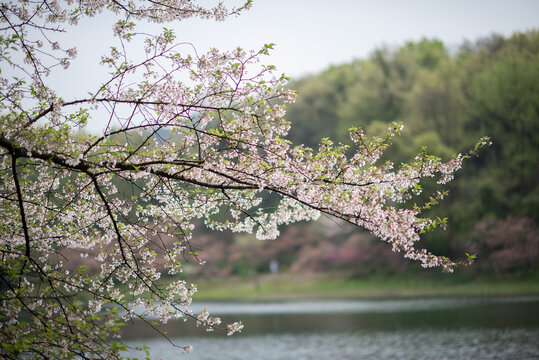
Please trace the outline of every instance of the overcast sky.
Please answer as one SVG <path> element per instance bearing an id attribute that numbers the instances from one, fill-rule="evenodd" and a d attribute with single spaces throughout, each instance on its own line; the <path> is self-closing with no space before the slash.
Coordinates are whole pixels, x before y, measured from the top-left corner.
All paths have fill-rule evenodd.
<path id="1" fill-rule="evenodd" d="M 266 43 L 276 43 L 276 48 L 265 63 L 276 65 L 278 70 L 292 77 L 296 77 L 321 71 L 329 66 L 348 62 L 356 58 L 365 58 L 374 50 L 383 45 L 398 46 L 409 40 L 419 40 L 424 37 L 441 39 L 449 48 L 455 48 L 465 40 L 473 40 L 496 33 L 508 36 L 516 31 L 524 31 L 539 27 L 539 0 L 382 0 L 376 1 L 347 0 L 255 0 L 253 7 L 242 15 L 219 23 L 206 20 L 190 19 L 174 24 L 159 25 L 155 30 L 164 26 L 175 29 L 179 41 L 191 42 L 201 51 L 213 46 L 223 50 L 239 47 L 259 50 Z M 77 88 L 76 95 L 91 82 L 95 82 L 101 77 L 97 74 L 103 70 L 92 65 L 98 62 L 101 54 L 105 53 L 110 45 L 111 23 L 107 17 L 97 17 L 83 21 L 75 33 L 67 38 L 79 47 L 79 59 L 65 76 L 58 78 L 59 86 L 74 91 L 73 82 L 80 84 Z"/>
<path id="2" fill-rule="evenodd" d="M 189 41 L 201 49 L 213 46 L 223 50 L 238 47 L 258 49 L 265 43 L 275 43 L 276 47 L 269 61 L 288 75 L 294 77 L 321 71 L 330 65 L 344 63 L 356 58 L 363 58 L 382 45 L 398 46 L 409 40 L 419 40 L 424 37 L 438 38 L 451 47 L 455 47 L 467 39 L 472 41 L 495 33 L 506 35 L 539 27 L 539 0 L 382 0 L 376 1 L 352 0 L 255 0 L 252 8 L 238 17 L 230 18 L 224 22 L 190 19 L 174 24 L 164 25 L 176 30 L 179 41 Z M 106 45 L 106 37 L 110 32 L 110 23 L 97 17 L 84 22 L 77 34 L 86 40 L 78 44 L 81 56 L 98 58 L 95 48 Z"/>
<path id="3" fill-rule="evenodd" d="M 539 0 L 385 0 L 373 1 L 357 0 L 255 0 L 252 9 L 237 18 L 230 19 L 223 23 L 203 23 L 199 21 L 188 21 L 175 27 L 180 37 L 184 36 L 194 42 L 205 46 L 230 47 L 240 45 L 245 48 L 257 48 L 268 42 L 277 43 L 271 60 L 280 70 L 293 77 L 322 70 L 332 64 L 340 64 L 356 58 L 363 58 L 382 45 L 398 46 L 409 40 L 419 40 L 424 37 L 440 39 L 450 46 L 458 46 L 464 39 L 472 40 L 489 35 L 494 32 L 504 35 L 539 27 Z"/>

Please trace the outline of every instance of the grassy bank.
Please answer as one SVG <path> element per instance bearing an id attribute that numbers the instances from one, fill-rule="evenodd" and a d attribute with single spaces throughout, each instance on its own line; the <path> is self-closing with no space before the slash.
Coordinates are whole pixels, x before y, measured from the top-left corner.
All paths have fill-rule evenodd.
<path id="1" fill-rule="evenodd" d="M 502 296 L 539 295 L 539 279 L 480 279 L 468 280 L 457 277 L 423 278 L 411 276 L 375 277 L 347 279 L 340 274 L 286 274 L 272 275 L 271 274 L 247 277 L 214 278 L 202 279 L 198 282 L 199 293 L 195 296 L 197 300 L 233 300 L 256 301 L 304 299 L 350 299 L 399 297 L 480 296 Z"/>

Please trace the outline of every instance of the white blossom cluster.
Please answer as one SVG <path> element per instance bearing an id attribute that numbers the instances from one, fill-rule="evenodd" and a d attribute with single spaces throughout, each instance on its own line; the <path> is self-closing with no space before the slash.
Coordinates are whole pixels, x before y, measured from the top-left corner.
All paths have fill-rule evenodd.
<path id="1" fill-rule="evenodd" d="M 225 53 L 214 49 L 200 55 L 177 43 L 170 29 L 156 35 L 138 34 L 133 19 L 147 19 L 159 22 L 196 16 L 218 20 L 249 7 L 250 0 L 240 8 L 230 10 L 219 4 L 213 8 L 203 8 L 188 0 L 139 1 L 82 0 L 76 1 L 5 1 L 0 5 L 3 36 L 0 40 L 1 66 L 11 63 L 26 76 L 26 80 L 2 77 L 0 112 L 0 253 L 3 259 L 0 271 L 0 331 L 2 338 L 0 357 L 12 359 L 15 353 L 32 358 L 117 358 L 120 346 L 118 326 L 137 317 L 148 322 L 152 315 L 165 324 L 171 318 L 189 319 L 209 330 L 219 329 L 221 321 L 204 310 L 195 316 L 189 308 L 197 287 L 178 278 L 185 255 L 197 256 L 191 247 L 191 235 L 195 223 L 202 221 L 212 229 L 255 233 L 259 239 L 276 239 L 281 225 L 331 215 L 367 229 L 407 257 L 421 262 L 425 267 L 440 266 L 450 272 L 456 263 L 415 247 L 421 233 L 445 224 L 439 220 L 421 217 L 423 207 L 406 207 L 407 201 L 420 192 L 420 179 L 437 176 L 442 185 L 451 180 L 465 156 L 458 155 L 448 162 L 422 152 L 408 165 L 379 164 L 379 158 L 403 125 L 393 124 L 383 137 L 369 140 L 361 129 L 350 129 L 356 147 L 351 157 L 347 146 L 324 139 L 317 150 L 292 145 L 286 138 L 290 125 L 284 118 L 286 104 L 294 100 L 294 93 L 285 88 L 287 77 L 277 75 L 272 66 L 260 66 L 259 59 L 271 50 L 271 44 L 254 53 L 239 48 Z M 44 39 L 32 39 L 30 29 L 54 33 L 56 24 L 77 22 L 81 16 L 95 16 L 108 9 L 124 19 L 113 28 L 121 43 L 141 41 L 144 57 L 131 56 L 126 45 L 114 48 L 101 59 L 111 78 L 85 99 L 60 98 L 47 84 L 46 76 L 77 54 L 75 49 L 64 49 L 49 36 Z M 75 134 L 98 109 L 108 111 L 112 124 L 99 135 Z M 264 196 L 271 193 L 281 198 L 274 210 L 262 207 Z M 15 48 L 26 60 L 21 64 L 10 61 L 9 48 Z M 228 336 L 243 329 L 241 322 L 224 326 Z M 446 194 L 437 193 L 432 200 L 433 204 Z M 489 141 L 483 138 L 473 152 Z M 42 50 L 49 41 L 50 53 Z M 190 345 L 179 349 L 190 352 Z"/>

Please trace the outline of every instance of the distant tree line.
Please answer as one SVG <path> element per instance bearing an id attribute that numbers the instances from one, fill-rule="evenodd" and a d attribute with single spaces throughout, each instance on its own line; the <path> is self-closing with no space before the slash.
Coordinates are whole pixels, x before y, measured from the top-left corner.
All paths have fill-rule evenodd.
<path id="1" fill-rule="evenodd" d="M 396 163 L 409 161 L 426 145 L 428 151 L 448 158 L 470 146 L 479 136 L 490 136 L 494 144 L 479 157 L 473 159 L 450 186 L 450 194 L 433 212 L 450 219 L 447 231 L 439 231 L 425 236 L 424 245 L 430 249 L 453 256 L 464 251 L 478 250 L 479 268 L 497 271 L 515 268 L 535 268 L 538 262 L 539 174 L 539 30 L 517 33 L 508 38 L 498 35 L 462 44 L 457 52 L 450 51 L 443 42 L 433 39 L 409 42 L 398 48 L 384 47 L 376 50 L 367 58 L 332 67 L 321 73 L 296 80 L 289 86 L 299 92 L 298 100 L 288 108 L 287 118 L 293 125 L 288 139 L 318 149 L 318 139 L 326 136 L 336 142 L 351 143 L 346 130 L 357 125 L 363 127 L 368 135 L 380 135 L 392 121 L 403 121 L 405 128 L 401 136 L 394 139 L 386 157 Z M 426 197 L 431 191 L 423 191 Z"/>

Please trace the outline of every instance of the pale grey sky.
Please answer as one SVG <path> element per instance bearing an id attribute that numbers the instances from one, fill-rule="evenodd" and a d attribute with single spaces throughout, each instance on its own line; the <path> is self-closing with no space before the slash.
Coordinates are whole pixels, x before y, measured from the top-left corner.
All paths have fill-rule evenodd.
<path id="1" fill-rule="evenodd" d="M 384 44 L 397 46 L 409 40 L 418 40 L 423 37 L 438 38 L 448 45 L 456 46 L 466 39 L 473 40 L 495 32 L 504 35 L 539 27 L 539 0 L 533 0 L 405 0 L 381 0 L 377 1 L 353 0 L 255 0 L 252 9 L 241 16 L 222 23 L 206 23 L 190 20 L 176 26 L 179 35 L 191 38 L 193 42 L 207 46 L 230 47 L 237 45 L 256 48 L 267 42 L 277 43 L 271 60 L 280 70 L 292 77 L 320 71 L 330 65 L 347 62 L 355 58 L 368 56 L 374 49 Z"/>
<path id="2" fill-rule="evenodd" d="M 255 0 L 252 9 L 235 18 L 230 18 L 224 22 L 190 19 L 174 24 L 157 25 L 154 29 L 159 29 L 164 26 L 175 29 L 179 41 L 191 42 L 201 51 L 213 46 L 223 50 L 240 46 L 247 49 L 258 49 L 265 43 L 276 43 L 275 51 L 265 61 L 292 77 L 319 72 L 332 65 L 348 62 L 356 58 L 365 58 L 375 49 L 383 45 L 398 46 L 409 40 L 419 40 L 424 37 L 441 39 L 449 48 L 457 46 L 467 39 L 472 41 L 494 33 L 509 35 L 516 31 L 524 31 L 539 27 L 539 0 L 382 0 L 374 1 L 356 0 Z M 58 78 L 58 85 L 62 88 L 69 88 L 72 95 L 82 96 L 88 84 L 96 84 L 102 77 L 98 74 L 104 70 L 94 65 L 110 45 L 111 21 L 104 16 L 83 21 L 75 33 L 65 38 L 79 47 L 79 59 L 65 75 Z"/>

